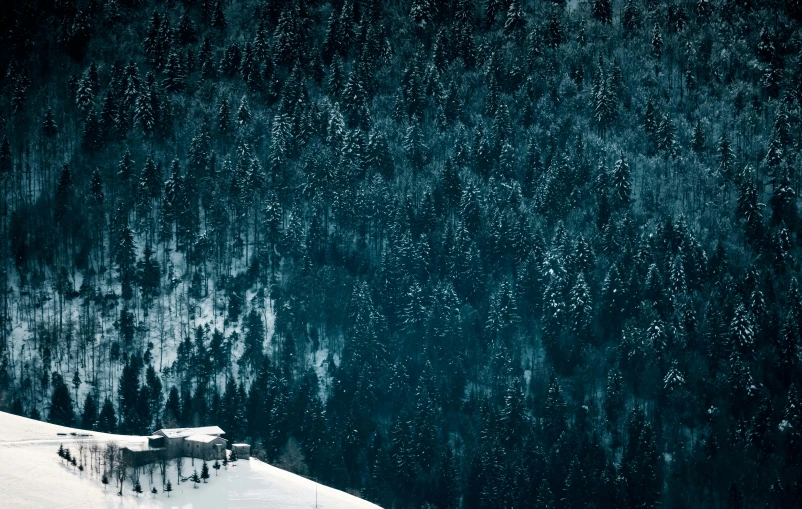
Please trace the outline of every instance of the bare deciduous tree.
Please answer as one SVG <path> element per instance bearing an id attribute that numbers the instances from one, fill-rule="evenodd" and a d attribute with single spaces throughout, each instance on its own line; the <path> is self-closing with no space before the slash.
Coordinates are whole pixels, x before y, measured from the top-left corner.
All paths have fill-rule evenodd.
<path id="1" fill-rule="evenodd" d="M 123 454 L 117 454 L 117 460 L 115 466 L 116 476 L 119 486 L 120 490 L 118 494 L 121 497 L 123 493 L 123 484 L 126 477 L 128 465 L 126 459 Z"/>
<path id="2" fill-rule="evenodd" d="M 162 486 L 165 487 L 167 482 L 166 475 L 167 477 L 167 469 L 168 461 L 166 449 L 159 452 L 158 457 L 158 461 L 162 482 Z"/>
<path id="3" fill-rule="evenodd" d="M 153 478 L 156 468 L 156 463 L 154 462 L 149 462 L 146 467 L 147 472 L 149 476 L 151 486 L 153 483 Z"/>
<path id="4" fill-rule="evenodd" d="M 177 473 L 177 478 L 178 480 L 177 485 L 181 485 L 180 484 L 183 474 L 183 457 L 180 456 L 174 459 Z"/>

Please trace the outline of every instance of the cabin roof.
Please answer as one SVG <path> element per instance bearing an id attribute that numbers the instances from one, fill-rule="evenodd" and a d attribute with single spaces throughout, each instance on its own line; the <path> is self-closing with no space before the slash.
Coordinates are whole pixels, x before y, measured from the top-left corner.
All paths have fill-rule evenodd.
<path id="1" fill-rule="evenodd" d="M 221 438 L 216 436 L 211 435 L 195 434 L 197 435 L 192 435 L 185 438 L 185 442 L 195 442 L 208 443 L 218 439 L 225 440 Z"/>
<path id="2" fill-rule="evenodd" d="M 206 426 L 205 427 L 185 428 L 172 428 L 160 429 L 153 434 L 159 434 L 168 438 L 174 438 L 189 437 L 195 435 L 215 435 L 213 436 L 221 435 L 225 433 L 219 426 Z"/>

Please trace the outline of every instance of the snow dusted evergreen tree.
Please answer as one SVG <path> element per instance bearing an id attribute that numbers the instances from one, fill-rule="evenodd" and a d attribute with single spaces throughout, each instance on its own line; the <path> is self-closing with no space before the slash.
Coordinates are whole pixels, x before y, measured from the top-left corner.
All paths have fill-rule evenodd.
<path id="1" fill-rule="evenodd" d="M 200 477 L 203 481 L 203 483 L 206 483 L 208 478 L 210 477 L 209 468 L 207 463 L 204 459 L 202 466 Z"/>
<path id="2" fill-rule="evenodd" d="M 178 54 L 175 52 L 171 52 L 167 60 L 165 68 L 165 77 L 162 83 L 162 87 L 169 92 L 180 92 L 184 87 L 185 75 Z"/>
<path id="3" fill-rule="evenodd" d="M 568 316 L 571 331 L 576 342 L 573 348 L 575 358 L 591 339 L 592 333 L 591 327 L 593 316 L 593 308 L 589 288 L 581 271 L 569 293 Z"/>
<path id="4" fill-rule="evenodd" d="M 763 228 L 762 215 L 758 201 L 758 196 L 757 187 L 754 181 L 754 176 L 750 168 L 746 168 L 739 178 L 738 199 L 736 213 L 740 220 L 743 221 L 746 238 L 755 243 L 759 243 L 762 239 L 763 233 Z"/>
<path id="5" fill-rule="evenodd" d="M 547 395 L 544 406 L 544 419 L 543 430 L 546 437 L 547 443 L 555 443 L 565 428 L 565 419 L 566 405 L 563 397 L 561 388 L 553 373 L 549 383 Z"/>
<path id="6" fill-rule="evenodd" d="M 640 13 L 635 0 L 627 0 L 622 15 L 622 25 L 627 33 L 630 34 L 634 32 L 639 26 L 640 22 Z"/>
<path id="7" fill-rule="evenodd" d="M 618 104 L 612 75 L 606 72 L 602 64 L 600 63 L 594 85 L 594 96 L 595 106 L 594 115 L 596 120 L 600 126 L 603 134 L 607 128 L 615 117 Z"/>
<path id="8" fill-rule="evenodd" d="M 134 106 L 134 123 L 138 124 L 141 128 L 143 133 L 147 136 L 151 135 L 154 131 L 156 127 L 156 112 L 153 107 L 153 95 L 154 91 L 151 87 L 147 87 L 137 94 Z"/>
<path id="9" fill-rule="evenodd" d="M 772 210 L 771 223 L 775 226 L 784 223 L 795 227 L 798 219 L 797 215 L 796 194 L 791 184 L 786 165 L 783 165 L 779 171 L 771 198 L 770 203 Z"/>
<path id="10" fill-rule="evenodd" d="M 730 338 L 731 350 L 737 358 L 747 359 L 751 358 L 754 354 L 755 343 L 753 318 L 749 312 L 743 304 L 739 304 L 735 309 L 732 320 L 730 324 Z"/>
<path id="11" fill-rule="evenodd" d="M 625 406 L 624 381 L 620 372 L 614 367 L 608 374 L 606 383 L 606 387 L 604 403 L 604 408 L 606 416 L 609 422 L 615 426 Z"/>
<path id="12" fill-rule="evenodd" d="M 719 169 L 724 178 L 731 178 L 734 170 L 734 164 L 735 156 L 730 143 L 726 130 L 719 139 L 717 147 L 717 151 L 719 163 Z"/>
<path id="13" fill-rule="evenodd" d="M 612 203 L 620 208 L 628 208 L 631 202 L 631 172 L 630 167 L 623 155 L 615 164 L 611 176 L 611 184 Z"/>
<path id="14" fill-rule="evenodd" d="M 697 119 L 694 128 L 692 136 L 692 147 L 695 152 L 699 154 L 704 152 L 706 145 L 707 140 L 706 138 L 706 134 L 702 125 L 701 120 Z"/>
<path id="15" fill-rule="evenodd" d="M 562 331 L 567 319 L 567 309 L 565 298 L 567 292 L 566 283 L 560 269 L 550 269 L 547 285 L 543 297 L 542 324 L 542 341 L 547 353 L 554 357 L 559 358 L 559 351 Z"/>
<path id="16" fill-rule="evenodd" d="M 527 22 L 518 0 L 513 0 L 509 2 L 504 23 L 504 33 L 518 40 L 522 39 L 525 34 L 525 31 Z"/>
<path id="17" fill-rule="evenodd" d="M 780 331 L 778 346 L 779 362 L 779 370 L 778 375 L 784 384 L 790 384 L 795 376 L 794 374 L 799 366 L 799 358 L 800 340 L 798 328 L 798 324 L 794 322 L 793 312 L 789 312 L 788 316 L 785 319 L 782 327 Z"/>
<path id="18" fill-rule="evenodd" d="M 611 0 L 594 0 L 592 9 L 593 17 L 600 21 L 601 23 L 612 24 L 613 13 L 612 4 Z"/>
<path id="19" fill-rule="evenodd" d="M 663 40 L 660 28 L 658 24 L 655 24 L 652 31 L 652 37 L 651 41 L 652 49 L 652 55 L 656 60 L 660 60 L 662 56 L 663 46 Z"/>
<path id="20" fill-rule="evenodd" d="M 630 501 L 639 507 L 653 508 L 658 506 L 660 489 L 659 485 L 660 481 L 658 469 L 659 465 L 659 458 L 654 441 L 654 433 L 651 426 L 645 422 L 643 411 L 636 407 L 629 415 L 627 431 L 627 440 L 622 461 L 622 472 L 627 484 L 626 488 Z"/>

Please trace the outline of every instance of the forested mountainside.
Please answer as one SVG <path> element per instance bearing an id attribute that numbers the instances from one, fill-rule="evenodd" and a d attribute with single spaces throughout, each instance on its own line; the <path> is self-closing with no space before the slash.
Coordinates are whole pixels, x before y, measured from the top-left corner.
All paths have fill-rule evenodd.
<path id="1" fill-rule="evenodd" d="M 798 0 L 601 0 L 570 2 L 535 0 L 6 0 L 0 10 L 0 164 L 1 208 L 0 409 L 106 432 L 142 434 L 161 426 L 218 424 L 233 441 L 250 440 L 258 456 L 391 508 L 502 508 L 799 507 L 802 500 L 800 219 L 799 212 L 802 85 L 802 3 Z"/>

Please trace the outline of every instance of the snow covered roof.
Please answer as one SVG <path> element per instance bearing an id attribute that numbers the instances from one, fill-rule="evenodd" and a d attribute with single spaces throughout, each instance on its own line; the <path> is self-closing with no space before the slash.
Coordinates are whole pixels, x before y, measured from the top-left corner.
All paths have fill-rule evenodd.
<path id="1" fill-rule="evenodd" d="M 160 434 L 168 438 L 174 438 L 189 437 L 195 435 L 221 435 L 225 433 L 219 426 L 207 426 L 206 427 L 184 428 L 172 428 L 159 430 L 154 434 Z"/>
<path id="2" fill-rule="evenodd" d="M 225 440 L 219 437 L 211 435 L 206 435 L 198 434 L 196 435 L 192 435 L 185 438 L 185 441 L 194 442 L 208 443 L 220 438 L 221 440 Z"/>

